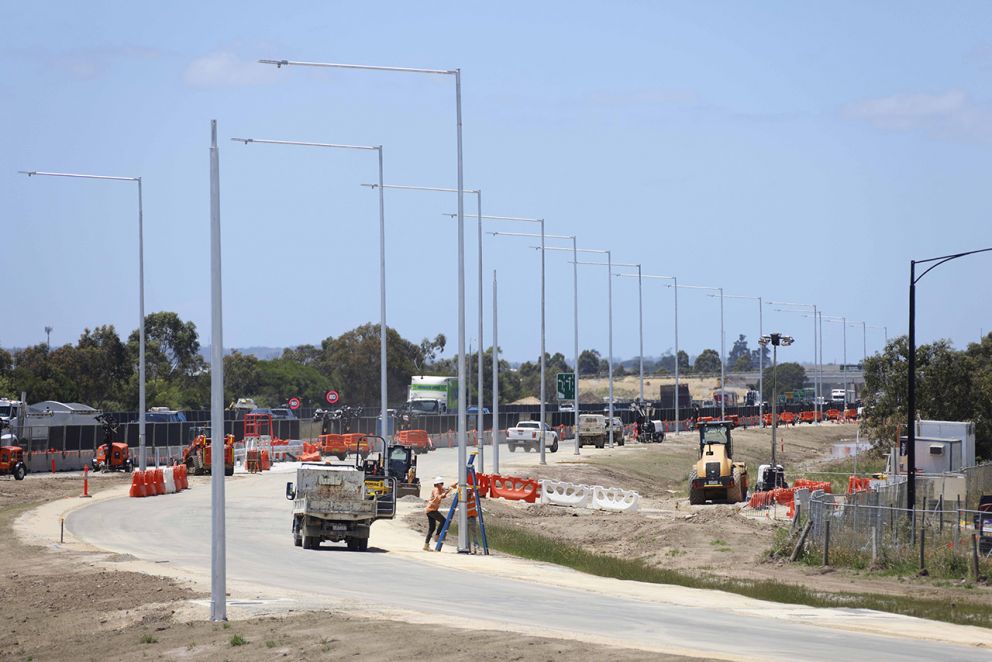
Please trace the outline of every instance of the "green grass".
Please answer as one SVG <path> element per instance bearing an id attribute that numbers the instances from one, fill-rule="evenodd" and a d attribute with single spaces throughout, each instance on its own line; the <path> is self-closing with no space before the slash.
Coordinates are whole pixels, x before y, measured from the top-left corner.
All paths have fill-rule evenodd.
<path id="1" fill-rule="evenodd" d="M 267 640 L 264 645 L 268 648 L 274 648 L 278 645 L 277 644 L 274 640 Z"/>
<path id="2" fill-rule="evenodd" d="M 725 591 L 761 600 L 818 607 L 864 608 L 953 623 L 992 628 L 992 612 L 987 606 L 964 602 L 950 603 L 940 600 L 858 593 L 832 593 L 815 591 L 802 586 L 768 580 L 738 580 L 705 575 L 692 575 L 676 570 L 653 567 L 641 559 L 623 559 L 591 552 L 569 543 L 491 520 L 487 526 L 488 541 L 492 548 L 519 557 L 566 566 L 593 575 L 623 580 L 675 585 L 693 588 Z"/>
<path id="3" fill-rule="evenodd" d="M 141 636 L 138 643 L 147 644 L 152 644 L 157 643 L 157 639 L 150 634 L 145 633 Z"/>
<path id="4" fill-rule="evenodd" d="M 242 646 L 250 642 L 244 639 L 242 635 L 238 634 L 234 634 L 230 639 L 230 646 L 235 647 Z"/>

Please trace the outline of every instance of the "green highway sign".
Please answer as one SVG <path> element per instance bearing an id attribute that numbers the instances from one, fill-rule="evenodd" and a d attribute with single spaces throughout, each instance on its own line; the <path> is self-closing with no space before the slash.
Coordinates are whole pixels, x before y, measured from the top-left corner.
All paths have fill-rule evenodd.
<path id="1" fill-rule="evenodd" d="M 561 401 L 573 400 L 575 396 L 575 373 L 557 373 L 556 383 L 557 399 Z"/>

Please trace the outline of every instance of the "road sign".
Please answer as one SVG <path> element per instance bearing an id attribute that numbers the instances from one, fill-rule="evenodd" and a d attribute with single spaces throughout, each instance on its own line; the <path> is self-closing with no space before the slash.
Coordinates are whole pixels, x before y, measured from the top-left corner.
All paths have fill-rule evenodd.
<path id="1" fill-rule="evenodd" d="M 328 390 L 325 394 L 325 398 L 328 403 L 333 405 L 339 401 L 339 393 L 335 390 Z"/>
<path id="2" fill-rule="evenodd" d="M 296 410 L 300 408 L 301 402 L 300 398 L 296 397 L 291 397 L 288 401 L 288 405 L 291 410 Z"/>
<path id="3" fill-rule="evenodd" d="M 573 400 L 575 396 L 575 373 L 557 373 L 556 383 L 557 399 L 561 401 Z"/>

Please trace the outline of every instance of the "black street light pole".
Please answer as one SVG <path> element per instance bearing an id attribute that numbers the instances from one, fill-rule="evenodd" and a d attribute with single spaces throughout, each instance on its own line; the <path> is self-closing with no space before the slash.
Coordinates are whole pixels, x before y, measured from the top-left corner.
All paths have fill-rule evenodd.
<path id="1" fill-rule="evenodd" d="M 915 507 L 916 493 L 915 489 L 916 469 L 915 453 L 916 385 L 916 370 L 915 309 L 916 285 L 924 276 L 935 268 L 949 261 L 970 255 L 992 251 L 992 247 L 982 249 L 943 256 L 922 260 L 910 260 L 910 267 L 908 343 L 908 380 L 907 445 L 906 451 L 907 457 L 907 508 L 912 518 Z M 916 265 L 933 263 L 916 277 Z"/>

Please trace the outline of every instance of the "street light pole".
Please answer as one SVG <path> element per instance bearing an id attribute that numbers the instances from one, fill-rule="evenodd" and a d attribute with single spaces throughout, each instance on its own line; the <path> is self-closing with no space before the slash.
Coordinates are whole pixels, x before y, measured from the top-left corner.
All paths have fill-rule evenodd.
<path id="1" fill-rule="evenodd" d="M 613 270 L 612 255 L 610 250 L 593 249 L 577 249 L 573 239 L 573 249 L 554 247 L 544 247 L 542 242 L 541 251 L 551 250 L 556 251 L 571 251 L 573 255 L 573 262 L 576 266 L 580 265 L 601 266 L 607 266 L 608 286 L 608 323 L 609 327 L 608 344 L 608 389 L 609 397 L 608 410 L 609 420 L 608 429 L 610 448 L 614 447 L 613 419 L 614 411 L 613 350 L 613 321 L 612 290 Z M 576 257 L 579 252 L 584 253 L 606 254 L 607 258 L 607 263 L 595 263 L 579 262 Z M 576 353 L 576 407 L 575 418 L 576 422 L 575 439 L 576 448 L 578 445 L 578 358 Z M 577 353 L 577 316 L 576 319 L 576 343 L 575 348 Z M 577 292 L 577 275 L 573 271 L 573 276 L 575 280 Z M 576 299 L 576 316 L 577 314 L 577 297 Z M 575 452 L 578 454 L 578 447 Z"/>
<path id="2" fill-rule="evenodd" d="M 814 360 L 813 364 L 815 372 L 813 381 L 814 383 L 814 410 L 819 412 L 818 418 L 822 421 L 823 407 L 821 401 L 823 398 L 823 375 L 822 352 L 822 332 L 818 342 L 817 323 L 817 317 L 818 309 L 817 305 L 813 304 L 773 301 L 769 301 L 765 304 L 805 308 L 813 311 L 813 322 Z M 780 312 L 790 312 L 794 313 L 799 311 L 787 310 L 780 310 Z"/>
<path id="3" fill-rule="evenodd" d="M 210 175 L 211 279 L 211 432 L 213 448 L 222 450 L 211 454 L 211 506 L 212 531 L 211 554 L 211 621 L 226 621 L 226 543 L 225 498 L 225 457 L 224 396 L 224 384 L 222 308 L 222 284 L 219 165 L 219 152 L 217 144 L 217 120 L 211 120 Z"/>
<path id="4" fill-rule="evenodd" d="M 724 296 L 722 287 L 716 287 L 692 285 L 679 285 L 676 283 L 668 287 L 707 290 L 719 292 L 720 301 L 721 337 L 721 354 L 720 359 L 721 375 L 720 379 L 721 403 L 721 419 L 725 419 L 725 402 L 726 398 L 725 369 L 726 356 L 725 351 L 724 312 Z"/>
<path id="5" fill-rule="evenodd" d="M 907 507 L 910 517 L 914 517 L 915 501 L 915 480 L 916 476 L 915 447 L 916 432 L 915 428 L 916 416 L 916 353 L 915 330 L 916 284 L 933 269 L 947 262 L 966 256 L 992 251 L 991 247 L 961 253 L 920 260 L 910 260 L 910 267 L 908 347 L 908 400 L 907 423 L 907 473 L 908 477 L 907 492 Z M 916 274 L 916 265 L 930 264 L 918 277 Z"/>
<path id="6" fill-rule="evenodd" d="M 578 344 L 578 311 L 577 272 L 578 262 L 577 258 L 576 235 L 563 235 L 545 234 L 543 239 L 571 239 L 573 256 L 573 320 L 574 332 L 573 336 L 574 344 L 574 425 L 573 434 L 575 445 L 574 454 L 579 455 L 580 451 L 577 433 L 579 416 L 579 382 L 578 359 L 579 355 Z M 540 236 L 532 233 L 517 233 L 493 232 L 491 236 L 512 236 L 536 238 Z"/>
<path id="7" fill-rule="evenodd" d="M 142 177 L 128 177 L 56 172 L 34 171 L 18 171 L 30 177 L 35 176 L 48 176 L 95 180 L 136 182 L 137 186 L 138 206 L 138 245 L 139 281 L 139 435 L 139 470 L 144 471 L 147 465 L 146 458 L 146 350 L 144 279 L 143 222 L 143 202 Z"/>
<path id="8" fill-rule="evenodd" d="M 773 347 L 773 377 L 772 410 L 771 453 L 771 462 L 772 474 L 774 477 L 774 487 L 778 487 L 779 478 L 779 474 L 777 470 L 778 465 L 776 457 L 776 433 L 778 425 L 777 404 L 777 349 L 779 345 L 788 346 L 794 342 L 794 338 L 778 333 L 773 333 L 767 336 L 760 336 L 758 343 L 763 347 L 770 343 Z M 764 479 L 760 475 L 759 480 Z"/>
<path id="9" fill-rule="evenodd" d="M 675 433 L 680 432 L 680 418 L 679 413 L 680 409 L 679 396 L 680 375 L 679 368 L 679 350 L 678 323 L 678 282 L 677 277 L 673 276 L 657 275 L 647 275 L 638 273 L 639 280 L 645 278 L 651 279 L 668 280 L 673 281 L 674 307 L 674 331 L 675 353 L 675 396 L 674 401 Z M 633 277 L 629 274 L 617 274 L 622 277 Z"/>
<path id="10" fill-rule="evenodd" d="M 493 473 L 499 474 L 499 361 L 498 328 L 498 306 L 497 283 L 497 272 L 493 269 L 492 300 L 493 311 L 492 318 L 493 329 L 492 362 L 492 414 L 493 418 L 492 433 L 493 463 Z"/>
<path id="11" fill-rule="evenodd" d="M 379 259 L 380 321 L 380 414 L 383 438 L 387 445 L 391 438 L 388 425 L 387 334 L 386 311 L 386 265 L 385 242 L 384 199 L 381 183 L 383 179 L 383 145 L 356 145 L 247 138 L 230 138 L 235 142 L 240 142 L 246 144 L 268 144 L 327 148 L 343 150 L 373 151 L 377 152 L 378 161 L 379 191 Z M 386 460 L 387 448 L 383 447 L 384 476 L 389 477 L 389 468 Z"/>
<path id="12" fill-rule="evenodd" d="M 464 190 L 462 134 L 461 69 L 438 70 L 432 69 L 362 65 L 338 63 L 327 63 L 264 59 L 259 63 L 274 65 L 278 68 L 285 66 L 299 66 L 393 72 L 454 76 L 455 85 L 457 174 L 458 261 L 458 357 L 457 372 L 459 385 L 458 394 L 459 409 L 458 416 L 458 553 L 468 553 L 467 516 L 466 502 L 467 464 L 466 438 L 467 434 L 467 385 L 465 381 L 465 298 L 464 259 Z"/>
<path id="13" fill-rule="evenodd" d="M 477 389 L 477 431 L 479 438 L 479 462 L 476 468 L 479 473 L 484 472 L 484 426 L 483 403 L 484 352 L 483 331 L 483 255 L 482 232 L 482 189 L 465 189 L 464 192 L 476 195 L 477 199 L 478 221 L 477 225 L 478 239 L 478 327 L 477 331 L 479 339 L 477 357 L 478 366 Z M 362 184 L 362 186 L 380 190 L 380 199 L 385 189 L 458 193 L 458 189 L 454 188 L 385 184 L 381 181 L 377 184 Z"/>

